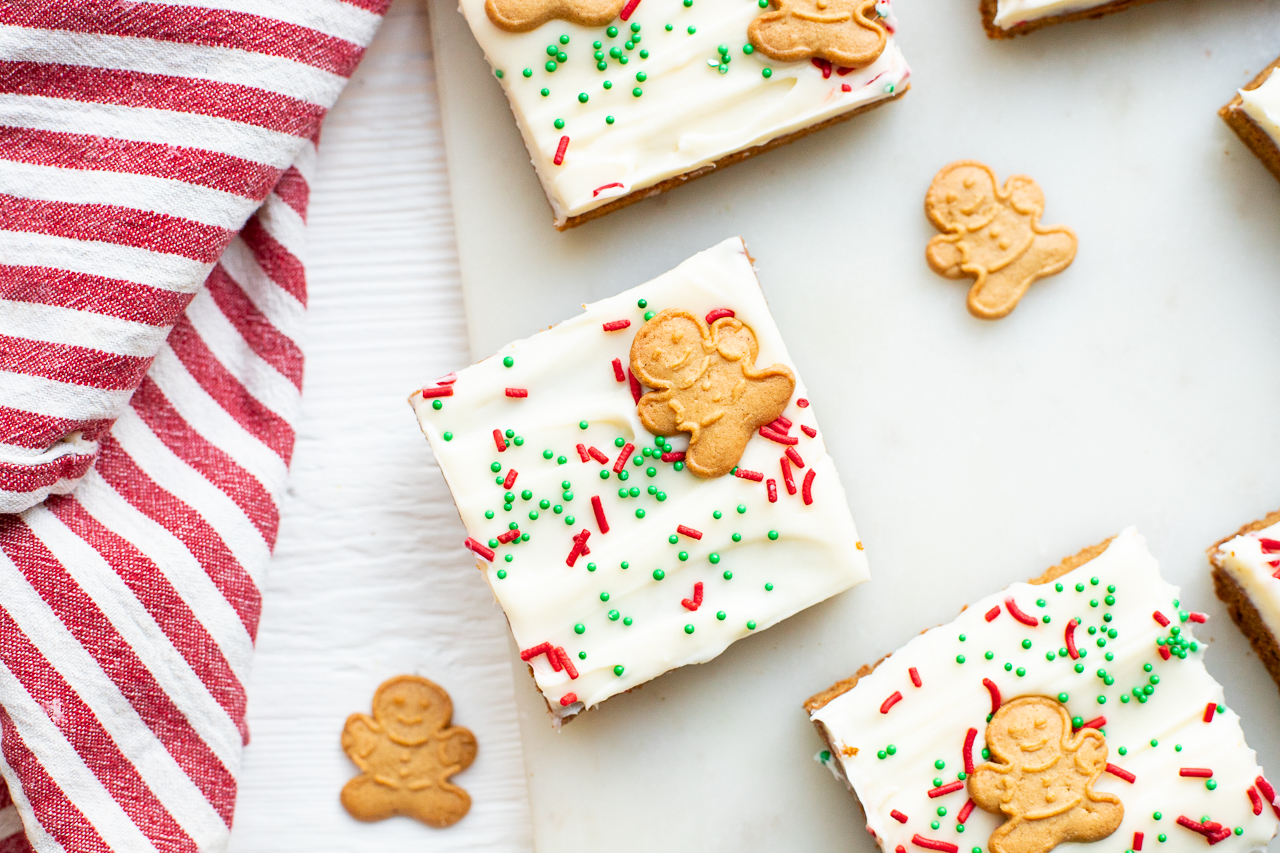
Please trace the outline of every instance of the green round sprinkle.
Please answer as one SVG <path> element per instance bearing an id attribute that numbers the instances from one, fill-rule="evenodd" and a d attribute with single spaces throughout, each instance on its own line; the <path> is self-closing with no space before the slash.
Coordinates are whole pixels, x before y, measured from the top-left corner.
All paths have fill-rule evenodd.
<path id="1" fill-rule="evenodd" d="M 1112 595 L 1108 595 L 1104 597 L 1104 602 L 1109 606 L 1114 605 L 1115 601 L 1115 597 Z"/>
<path id="2" fill-rule="evenodd" d="M 616 26 L 610 26 L 606 31 L 609 38 L 615 38 L 618 34 L 618 30 Z"/>
<path id="3" fill-rule="evenodd" d="M 624 674 L 625 668 L 621 665 L 614 665 L 613 670 L 615 676 L 620 676 Z"/>
<path id="4" fill-rule="evenodd" d="M 1064 589 L 1063 584 L 1059 582 L 1055 584 L 1055 588 L 1057 592 L 1062 592 Z"/>
<path id="5" fill-rule="evenodd" d="M 537 520 L 539 517 L 539 513 L 535 510 L 531 510 L 528 515 L 530 520 Z"/>
<path id="6" fill-rule="evenodd" d="M 605 602 L 609 601 L 610 597 L 608 591 L 600 593 L 600 598 L 601 602 Z"/>
<path id="7" fill-rule="evenodd" d="M 1021 644 L 1024 649 L 1030 649 L 1032 645 L 1032 641 L 1029 639 L 1024 639 Z"/>
<path id="8" fill-rule="evenodd" d="M 731 539 L 735 542 L 740 542 L 742 538 L 740 533 L 735 532 L 731 535 Z"/>
<path id="9" fill-rule="evenodd" d="M 667 32 L 669 32 L 673 30 L 673 25 L 671 24 L 666 24 L 664 28 Z"/>
<path id="10" fill-rule="evenodd" d="M 567 61 L 567 55 L 563 52 L 559 52 L 556 56 L 557 62 L 563 63 Z"/>
<path id="11" fill-rule="evenodd" d="M 1046 661 L 1053 661 L 1056 657 L 1055 651 L 1048 651 L 1045 655 Z"/>
<path id="12" fill-rule="evenodd" d="M 960 664 L 965 663 L 965 655 L 956 655 L 956 662 Z"/>
<path id="13" fill-rule="evenodd" d="M 669 544 L 677 544 L 679 540 L 677 534 L 671 534 L 668 538 Z"/>
<path id="14" fill-rule="evenodd" d="M 533 72 L 531 68 L 525 68 L 522 73 L 525 78 L 528 78 L 532 76 Z"/>
<path id="15" fill-rule="evenodd" d="M 569 515 L 565 517 L 565 523 L 570 526 L 574 525 L 576 521 L 573 515 Z"/>
<path id="16" fill-rule="evenodd" d="M 522 491 L 521 498 L 526 501 L 532 499 L 533 495 L 532 491 L 527 489 Z"/>
<path id="17" fill-rule="evenodd" d="M 771 68 L 766 67 L 762 71 L 762 76 L 767 79 L 771 77 L 773 72 Z M 767 4 L 768 0 L 761 0 L 761 2 Z"/>
<path id="18" fill-rule="evenodd" d="M 541 94 L 544 98 L 545 97 L 549 96 L 550 92 L 550 90 L 546 88 L 541 89 Z"/>
<path id="19" fill-rule="evenodd" d="M 886 758 L 887 754 L 885 750 L 879 750 L 877 753 L 877 757 L 882 760 Z"/>
<path id="20" fill-rule="evenodd" d="M 748 621 L 747 626 L 748 630 L 754 630 L 757 626 L 755 621 Z"/>
<path id="21" fill-rule="evenodd" d="M 643 95 L 643 90 L 639 87 L 635 87 L 632 91 L 633 96 L 638 98 Z"/>
<path id="22" fill-rule="evenodd" d="M 778 531 L 774 530 L 770 530 L 768 533 L 768 538 L 772 541 L 776 541 L 779 537 Z"/>
<path id="23" fill-rule="evenodd" d="M 1084 583 L 1077 583 L 1075 586 L 1075 590 L 1078 592 L 1084 592 Z"/>
<path id="24" fill-rule="evenodd" d="M 501 543 L 495 538 L 491 538 L 488 543 L 490 548 L 497 548 Z"/>
<path id="25" fill-rule="evenodd" d="M 766 591 L 772 591 L 774 587 L 772 583 L 766 583 L 764 587 Z"/>
<path id="26" fill-rule="evenodd" d="M 597 566 L 594 562 L 590 562 L 586 565 L 589 572 L 593 572 L 597 570 Z"/>
<path id="27" fill-rule="evenodd" d="M 642 83 L 647 80 L 647 74 L 642 71 L 636 74 L 636 80 Z"/>
<path id="28" fill-rule="evenodd" d="M 1150 746 L 1154 748 L 1154 747 L 1158 746 L 1158 742 L 1155 738 L 1150 741 Z M 1159 820 L 1160 818 L 1159 813 L 1157 812 L 1154 819 Z"/>
<path id="29" fill-rule="evenodd" d="M 1060 692 L 1057 697 L 1059 702 L 1065 704 L 1068 700 L 1069 696 L 1066 692 Z"/>
<path id="30" fill-rule="evenodd" d="M 584 633 L 586 629 L 582 623 L 578 623 L 574 625 L 574 629 L 575 633 L 580 635 Z"/>
<path id="31" fill-rule="evenodd" d="M 936 809 L 938 816 L 946 816 L 947 810 L 945 806 L 940 806 Z"/>
<path id="32" fill-rule="evenodd" d="M 1211 791 L 1216 789 L 1217 785 L 1216 780 L 1210 779 L 1205 782 L 1205 788 Z"/>
<path id="33" fill-rule="evenodd" d="M 573 493 L 570 491 L 564 491 L 562 494 L 563 499 L 568 502 L 573 500 Z"/>
<path id="34" fill-rule="evenodd" d="M 578 95 L 578 99 L 580 103 L 584 103 L 584 104 L 588 102 L 589 98 L 588 93 L 583 92 Z"/>
<path id="35" fill-rule="evenodd" d="M 631 487 L 628 491 L 628 495 L 631 497 L 637 497 L 640 495 L 640 491 L 638 487 Z"/>
<path id="36" fill-rule="evenodd" d="M 487 510 L 485 513 L 485 517 L 488 519 L 492 519 L 494 516 L 494 512 L 491 510 Z"/>
<path id="37" fill-rule="evenodd" d="M 681 561 L 687 561 L 689 555 L 687 551 L 680 551 L 677 558 Z"/>
<path id="38" fill-rule="evenodd" d="M 628 471 L 624 469 L 618 473 L 618 478 L 624 481 L 628 479 L 630 475 Z"/>
<path id="39" fill-rule="evenodd" d="M 964 642 L 967 640 L 967 636 L 964 634 L 957 635 L 960 642 Z"/>
<path id="40" fill-rule="evenodd" d="M 509 503 L 504 503 L 503 507 L 504 511 L 511 511 L 513 507 L 513 504 Z"/>
<path id="41" fill-rule="evenodd" d="M 686 624 L 684 627 L 684 631 L 686 634 L 690 634 L 694 633 L 695 629 L 694 625 L 690 624 Z"/>
<path id="42" fill-rule="evenodd" d="M 508 368 L 512 367 L 514 363 L 514 359 L 510 356 L 506 356 L 503 360 L 504 366 Z"/>
<path id="43" fill-rule="evenodd" d="M 499 569 L 496 576 L 500 579 L 504 579 L 507 577 L 507 573 L 505 569 Z"/>
<path id="44" fill-rule="evenodd" d="M 1025 676 L 1026 672 L 1025 668 L 1019 666 L 1014 673 L 1019 677 Z"/>
<path id="45" fill-rule="evenodd" d="M 607 480 L 610 476 L 610 472 L 606 469 L 601 469 L 599 473 L 599 477 L 603 480 Z"/>
<path id="46" fill-rule="evenodd" d="M 635 512 L 635 517 L 642 520 L 645 516 L 645 510 L 642 508 L 638 508 Z"/>
<path id="47" fill-rule="evenodd" d="M 708 555 L 709 562 L 714 565 L 719 563 L 721 558 L 718 553 L 714 552 Z"/>
<path id="48" fill-rule="evenodd" d="M 580 429 L 585 430 L 587 429 L 589 425 L 587 421 L 583 420 L 584 421 L 580 421 L 579 426 Z"/>
<path id="49" fill-rule="evenodd" d="M 451 441 L 453 437 L 452 432 L 448 431 L 443 433 L 443 437 L 446 442 Z"/>
<path id="50" fill-rule="evenodd" d="M 1004 666 L 1005 671 L 1012 671 L 1013 667 L 1012 663 L 1005 663 Z"/>
<path id="51" fill-rule="evenodd" d="M 733 576 L 731 571 L 726 570 L 723 574 L 724 580 L 731 580 Z"/>
<path id="52" fill-rule="evenodd" d="M 621 569 L 625 570 L 629 568 L 629 563 L 626 561 L 622 561 L 620 565 Z"/>
<path id="53" fill-rule="evenodd" d="M 570 37 L 566 34 L 562 34 L 559 38 L 560 44 L 565 45 L 569 43 Z"/>
<path id="54" fill-rule="evenodd" d="M 941 770 L 945 768 L 945 760 L 940 759 L 935 760 L 934 765 L 936 769 Z M 941 785 L 941 781 L 938 781 L 935 785 L 935 787 L 939 787 Z"/>
<path id="55" fill-rule="evenodd" d="M 652 574 L 653 578 L 657 581 L 661 581 L 665 576 L 665 572 L 661 569 L 655 569 Z"/>
<path id="56" fill-rule="evenodd" d="M 740 514 L 745 514 L 747 510 L 746 506 L 740 503 L 737 507 L 737 512 Z"/>
<path id="57" fill-rule="evenodd" d="M 494 461 L 490 466 L 491 471 L 495 473 L 500 472 L 502 467 L 501 463 Z"/>
<path id="58" fill-rule="evenodd" d="M 1084 665 L 1081 663 L 1076 663 L 1074 668 L 1077 673 L 1082 673 L 1084 670 Z"/>
<path id="59" fill-rule="evenodd" d="M 931 828 L 935 830 L 939 829 L 940 823 L 936 820 L 935 820 L 931 822 Z"/>
<path id="60" fill-rule="evenodd" d="M 440 399 L 436 399 L 432 401 L 432 406 L 434 410 L 441 410 L 443 407 L 443 403 Z"/>
<path id="61" fill-rule="evenodd" d="M 722 513 L 718 510 L 717 510 L 713 512 L 713 516 L 715 519 L 719 519 L 722 517 Z"/>
<path id="62" fill-rule="evenodd" d="M 504 73 L 502 69 L 498 69 L 494 71 L 496 78 L 501 79 L 504 77 Z"/>

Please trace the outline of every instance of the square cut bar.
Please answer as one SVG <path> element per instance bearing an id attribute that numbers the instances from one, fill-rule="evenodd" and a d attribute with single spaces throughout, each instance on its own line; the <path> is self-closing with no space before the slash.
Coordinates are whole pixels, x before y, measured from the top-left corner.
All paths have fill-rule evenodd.
<path id="1" fill-rule="evenodd" d="M 1220 541 L 1208 550 L 1216 594 L 1226 605 L 1231 616 L 1248 639 L 1271 676 L 1280 687 L 1280 535 L 1280 511 L 1275 511 L 1265 518 L 1247 525 L 1235 534 Z"/>
<path id="2" fill-rule="evenodd" d="M 1154 0 L 979 0 L 984 27 L 990 39 L 1011 39 L 1051 25 L 1091 19 L 1097 19 Z"/>
<path id="3" fill-rule="evenodd" d="M 971 769 L 987 760 L 986 724 L 997 706 L 1025 696 L 1043 696 L 1064 703 L 1074 730 L 1095 729 L 1105 736 L 1107 764 L 1092 789 L 1118 796 L 1124 813 L 1117 829 L 1093 846 L 1099 850 L 1200 851 L 1212 845 L 1221 852 L 1263 849 L 1278 827 L 1274 792 L 1245 741 L 1237 714 L 1225 707 L 1223 689 L 1203 667 L 1204 646 L 1192 636 L 1192 627 L 1205 616 L 1186 610 L 1177 588 L 1164 581 L 1142 538 L 1132 528 L 1069 559 L 1028 583 L 1018 583 L 968 606 L 953 622 L 924 632 L 875 665 L 811 698 L 805 705 L 828 747 L 817 757 L 850 787 L 866 811 L 867 825 L 885 851 L 932 849 L 949 853 L 989 850 L 989 838 L 1006 818 L 969 806 Z M 1075 842 L 1056 847 L 1060 851 L 1089 849 Z"/>
<path id="4" fill-rule="evenodd" d="M 734 237 L 647 283 L 591 305 L 570 320 L 506 347 L 495 355 L 409 397 L 447 481 L 477 558 L 556 723 L 678 667 L 711 660 L 733 643 L 869 578 L 868 567 L 841 484 L 801 378 L 772 319 L 742 241 Z M 665 439 L 662 449 L 639 421 L 629 369 L 631 342 L 650 312 L 682 308 L 700 317 L 726 308 L 755 333 L 759 348 L 756 367 L 781 363 L 796 373 L 795 390 L 771 437 L 755 434 L 747 443 L 735 476 L 700 479 L 680 461 L 688 435 Z M 782 468 L 791 469 L 796 491 L 788 493 Z"/>
<path id="5" fill-rule="evenodd" d="M 822 60 L 773 61 L 749 46 L 747 26 L 765 12 L 754 0 L 647 0 L 628 4 L 610 25 L 591 27 L 554 19 L 529 32 L 513 33 L 497 27 L 486 14 L 485 0 L 460 0 L 460 8 L 506 95 L 560 230 L 567 229 L 803 136 L 901 96 L 909 87 L 910 70 L 894 37 L 890 0 L 880 0 L 876 10 L 890 34 L 882 52 L 870 65 L 850 70 Z"/>
<path id="6" fill-rule="evenodd" d="M 1280 65 L 1280 58 L 1268 66 L 1218 112 L 1223 119 L 1275 177 L 1280 181 L 1280 75 L 1273 73 Z"/>

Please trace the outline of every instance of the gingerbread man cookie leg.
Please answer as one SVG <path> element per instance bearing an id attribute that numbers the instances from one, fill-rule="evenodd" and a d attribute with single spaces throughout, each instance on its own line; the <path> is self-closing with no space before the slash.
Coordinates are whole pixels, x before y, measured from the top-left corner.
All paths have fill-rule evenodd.
<path id="1" fill-rule="evenodd" d="M 933 238 L 926 249 L 926 259 L 933 270 L 947 278 L 974 278 L 968 297 L 968 308 L 973 315 L 983 319 L 999 319 L 1012 311 L 1033 282 L 1063 270 L 1075 259 L 1076 235 L 1065 226 L 1045 227 L 1038 222 L 1044 207 L 1043 193 L 1034 180 L 1025 176 L 1012 176 L 1001 189 L 991 168 L 975 161 L 958 161 L 943 168 L 935 177 L 927 193 L 925 205 L 927 217 L 943 233 Z"/>
<path id="2" fill-rule="evenodd" d="M 466 728 L 451 726 L 452 704 L 449 695 L 435 683 L 417 676 L 397 676 L 377 688 L 372 704 L 373 716 L 354 714 L 348 718 L 342 736 L 342 748 L 363 773 L 349 781 L 341 791 L 341 802 L 351 815 L 361 821 L 377 821 L 396 815 L 405 815 L 441 829 L 459 821 L 471 807 L 468 794 L 448 780 L 473 762 L 478 748 L 473 734 Z"/>

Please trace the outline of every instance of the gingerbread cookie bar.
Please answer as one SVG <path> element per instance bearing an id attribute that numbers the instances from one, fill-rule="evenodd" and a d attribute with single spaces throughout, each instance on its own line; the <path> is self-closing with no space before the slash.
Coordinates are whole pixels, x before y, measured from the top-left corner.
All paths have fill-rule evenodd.
<path id="1" fill-rule="evenodd" d="M 1277 179 L 1280 180 L 1280 76 L 1274 73 L 1280 65 L 1278 58 L 1244 88 L 1238 91 L 1235 97 L 1219 111 L 1222 118 Z"/>
<path id="2" fill-rule="evenodd" d="M 782 144 L 904 94 L 911 72 L 896 42 L 890 0 L 496 0 L 461 0 L 460 8 L 504 90 L 554 214 L 556 228 L 566 229 Z"/>
<path id="3" fill-rule="evenodd" d="M 1047 853 L 1058 845 L 1102 841 L 1098 849 L 1137 851 L 1261 850 L 1277 830 L 1276 793 L 1244 739 L 1238 716 L 1225 705 L 1223 689 L 1203 667 L 1204 648 L 1192 629 L 1206 618 L 1183 605 L 1177 588 L 1164 581 L 1142 538 L 1131 528 L 1025 583 L 1018 583 L 968 606 L 953 622 L 921 633 L 887 658 L 809 700 L 805 706 L 827 745 L 818 757 L 851 788 L 866 810 L 867 826 L 884 851 Z"/>
<path id="4" fill-rule="evenodd" d="M 984 27 L 990 39 L 1010 39 L 1054 24 L 1100 18 L 1154 0 L 980 0 L 980 8 Z"/>
<path id="5" fill-rule="evenodd" d="M 1247 525 L 1235 534 L 1216 543 L 1208 551 L 1217 596 L 1225 603 L 1233 619 L 1248 639 L 1276 683 L 1280 686 L 1280 566 L 1280 510 L 1260 520 Z"/>
<path id="6" fill-rule="evenodd" d="M 867 564 L 840 481 L 803 383 L 770 313 L 741 240 L 732 238 L 648 283 L 588 306 L 582 313 L 411 395 L 412 405 L 451 489 L 473 553 L 557 722 L 678 667 L 712 660 L 730 645 L 869 578 Z"/>

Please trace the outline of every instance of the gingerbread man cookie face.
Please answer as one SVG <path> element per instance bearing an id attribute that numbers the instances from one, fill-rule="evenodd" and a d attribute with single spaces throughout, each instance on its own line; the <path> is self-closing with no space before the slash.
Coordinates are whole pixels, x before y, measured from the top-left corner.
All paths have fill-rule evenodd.
<path id="1" fill-rule="evenodd" d="M 1045 206 L 1041 188 L 1029 176 L 1012 176 L 1001 189 L 991 168 L 973 161 L 961 161 L 948 165 L 935 176 L 926 197 L 926 213 L 933 224 L 943 233 L 931 239 L 925 255 L 932 270 L 948 278 L 975 278 L 968 295 L 968 308 L 973 315 L 985 319 L 997 319 L 1010 313 L 1034 281 L 1059 272 L 1069 266 L 1075 256 L 1077 240 L 1073 232 L 1064 226 L 1044 227 L 1038 222 Z"/>
<path id="2" fill-rule="evenodd" d="M 759 348 L 753 331 L 734 317 L 724 315 L 708 326 L 701 318 L 682 310 L 666 309 L 644 324 L 633 341 L 630 358 L 632 372 L 646 386 L 656 389 L 642 396 L 636 406 L 641 422 L 652 434 L 666 436 L 689 432 L 690 441 L 684 464 L 698 477 L 709 478 L 729 474 L 741 458 L 747 443 L 760 427 L 772 422 L 785 410 L 796 385 L 793 373 L 785 366 L 776 364 L 759 370 L 754 364 Z"/>
<path id="3" fill-rule="evenodd" d="M 530 31 L 553 19 L 558 19 L 584 26 L 605 26 L 617 17 L 625 4 L 625 0 L 486 0 L 485 9 L 487 16 L 494 25 L 508 32 L 519 33 Z"/>
<path id="4" fill-rule="evenodd" d="M 887 39 L 887 31 L 875 11 L 876 0 L 772 0 L 775 9 L 758 17 L 748 26 L 748 38 L 756 50 L 777 61 L 787 62 L 818 58 L 847 68 L 861 68 L 874 62 L 883 52 Z"/>
<path id="5" fill-rule="evenodd" d="M 345 784 L 340 799 L 351 816 L 364 821 L 378 821 L 397 814 L 412 817 L 438 829 L 456 823 L 468 812 L 471 800 L 466 791 L 450 782 L 448 778 L 469 766 L 476 756 L 477 744 L 473 734 L 466 728 L 449 726 L 453 709 L 449 695 L 436 684 L 416 676 L 398 676 L 380 686 L 373 699 L 373 717 L 357 713 L 348 718 L 342 736 L 342 748 L 363 773 Z"/>
<path id="6" fill-rule="evenodd" d="M 991 834 L 988 845 L 992 853 L 1048 853 L 1061 843 L 1095 841 L 1108 837 L 1119 827 L 1125 810 L 1116 796 L 1094 791 L 1092 786 L 1106 767 L 1108 750 L 1103 734 L 1093 729 L 1084 729 L 1073 736 L 1070 716 L 1060 702 L 1045 696 L 1025 696 L 1000 706 L 987 726 L 986 741 L 992 760 L 976 767 L 968 782 L 969 793 L 977 807 L 1005 817 L 1006 821 Z"/>

